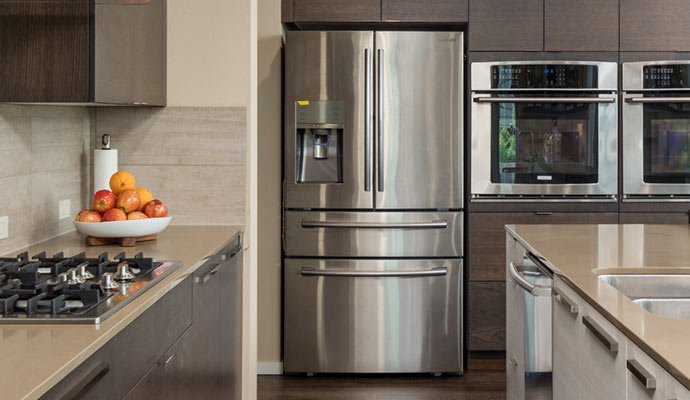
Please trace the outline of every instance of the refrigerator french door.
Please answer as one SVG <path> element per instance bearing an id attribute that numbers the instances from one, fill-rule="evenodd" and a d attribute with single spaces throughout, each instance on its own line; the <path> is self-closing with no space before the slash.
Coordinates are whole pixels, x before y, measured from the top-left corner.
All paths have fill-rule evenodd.
<path id="1" fill-rule="evenodd" d="M 286 47 L 284 206 L 283 230 L 284 264 L 284 371 L 289 373 L 352 372 L 462 372 L 462 176 L 462 76 L 463 65 L 462 34 L 455 32 L 298 32 L 287 32 Z"/>
<path id="2" fill-rule="evenodd" d="M 623 63 L 623 86 L 624 90 L 623 121 L 623 201 L 689 201 L 690 192 L 690 61 L 667 61 L 637 62 Z"/>

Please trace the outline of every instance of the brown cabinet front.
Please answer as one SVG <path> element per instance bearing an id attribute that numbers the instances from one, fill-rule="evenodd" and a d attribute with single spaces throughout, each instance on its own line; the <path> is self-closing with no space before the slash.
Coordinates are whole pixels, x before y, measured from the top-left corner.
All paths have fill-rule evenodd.
<path id="1" fill-rule="evenodd" d="M 4 2 L 0 8 L 0 102 L 86 102 L 89 98 L 89 0 L 75 0 L 66 2 Z"/>
<path id="2" fill-rule="evenodd" d="M 293 10 L 294 22 L 381 22 L 381 0 L 294 0 L 293 5 Z"/>
<path id="3" fill-rule="evenodd" d="M 469 7 L 469 51 L 543 51 L 544 43 L 543 39 L 544 35 L 544 0 L 470 0 Z"/>
<path id="4" fill-rule="evenodd" d="M 617 51 L 619 46 L 618 28 L 619 6 L 619 0 L 573 0 L 569 1 L 557 0 L 544 0 L 544 45 L 546 51 Z"/>
<path id="5" fill-rule="evenodd" d="M 506 286 L 505 282 L 468 282 L 468 289 L 468 351 L 506 351 Z"/>
<path id="6" fill-rule="evenodd" d="M 620 51 L 690 51 L 690 24 L 687 17 L 690 13 L 690 0 L 665 0 L 661 3 L 657 0 L 626 0 L 620 2 Z"/>
<path id="7" fill-rule="evenodd" d="M 511 224 L 616 224 L 618 220 L 618 213 L 590 213 L 538 212 L 507 213 L 469 213 L 469 229 L 468 236 L 469 242 L 468 257 L 470 281 L 505 281 L 506 230 L 504 225 Z"/>
<path id="8" fill-rule="evenodd" d="M 382 16 L 382 21 L 417 22 L 467 22 L 468 18 L 468 0 L 433 0 L 429 1 L 409 0 L 382 0 L 381 4 Z"/>
<path id="9" fill-rule="evenodd" d="M 620 213 L 620 223 L 623 224 L 686 224 L 690 223 L 689 218 L 689 212 L 679 212 L 675 213 Z"/>

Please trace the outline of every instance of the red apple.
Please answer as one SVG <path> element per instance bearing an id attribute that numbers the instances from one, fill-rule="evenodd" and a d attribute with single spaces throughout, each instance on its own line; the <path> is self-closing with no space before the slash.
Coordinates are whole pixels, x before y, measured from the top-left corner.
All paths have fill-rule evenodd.
<path id="1" fill-rule="evenodd" d="M 115 194 L 108 190 L 101 190 L 96 192 L 93 199 L 92 208 L 97 211 L 102 213 L 110 209 L 114 208 L 117 198 Z"/>
<path id="2" fill-rule="evenodd" d="M 145 214 L 143 212 L 137 211 L 133 211 L 127 215 L 127 219 L 129 220 L 133 220 L 148 219 L 149 217 Z"/>
<path id="3" fill-rule="evenodd" d="M 98 212 L 90 210 L 81 210 L 75 219 L 76 221 L 81 222 L 91 223 L 94 222 L 101 222 L 101 214 Z"/>
<path id="4" fill-rule="evenodd" d="M 126 189 L 119 194 L 117 198 L 116 207 L 127 213 L 137 210 L 140 204 L 141 199 L 139 194 L 136 190 L 132 189 Z"/>
<path id="5" fill-rule="evenodd" d="M 150 218 L 158 218 L 167 217 L 168 213 L 167 207 L 163 201 L 159 200 L 153 200 L 148 203 L 144 209 L 144 213 Z"/>
<path id="6" fill-rule="evenodd" d="M 127 214 L 126 216 L 125 212 L 118 208 L 114 208 L 109 210 L 104 213 L 102 218 L 102 222 L 115 221 L 123 221 L 127 219 Z"/>

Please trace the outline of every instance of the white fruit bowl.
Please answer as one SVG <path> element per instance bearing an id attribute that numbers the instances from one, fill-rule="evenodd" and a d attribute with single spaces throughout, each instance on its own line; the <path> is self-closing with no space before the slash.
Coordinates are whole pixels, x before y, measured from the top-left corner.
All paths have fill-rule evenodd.
<path id="1" fill-rule="evenodd" d="M 138 220 L 99 222 L 90 223 L 73 221 L 75 227 L 78 232 L 84 235 L 102 238 L 112 238 L 141 237 L 156 234 L 164 230 L 170 223 L 172 217 L 165 217 L 161 218 L 153 218 Z"/>

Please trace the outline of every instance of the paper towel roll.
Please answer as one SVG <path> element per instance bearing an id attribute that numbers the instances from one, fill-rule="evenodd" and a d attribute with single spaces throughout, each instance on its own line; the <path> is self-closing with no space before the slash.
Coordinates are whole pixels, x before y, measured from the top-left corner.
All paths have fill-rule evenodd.
<path id="1" fill-rule="evenodd" d="M 94 192 L 104 189 L 110 190 L 109 182 L 112 175 L 118 171 L 118 154 L 117 149 L 96 149 L 94 152 Z"/>

